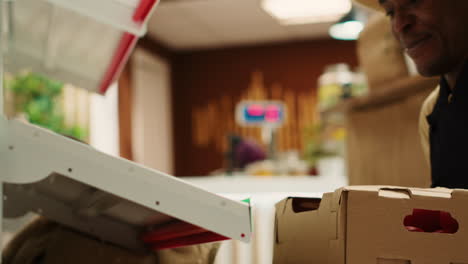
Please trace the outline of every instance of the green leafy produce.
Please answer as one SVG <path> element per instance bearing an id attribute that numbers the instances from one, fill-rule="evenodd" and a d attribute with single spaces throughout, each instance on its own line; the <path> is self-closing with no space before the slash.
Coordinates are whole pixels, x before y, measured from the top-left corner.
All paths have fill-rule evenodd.
<path id="1" fill-rule="evenodd" d="M 17 113 L 23 113 L 28 121 L 32 123 L 46 128 L 58 133 L 84 141 L 87 137 L 87 131 L 79 126 L 66 127 L 64 120 L 64 114 L 57 101 L 62 93 L 63 89 L 63 83 L 51 80 L 44 76 L 34 73 L 21 74 L 6 82 L 6 86 L 14 93 L 14 108 Z"/>

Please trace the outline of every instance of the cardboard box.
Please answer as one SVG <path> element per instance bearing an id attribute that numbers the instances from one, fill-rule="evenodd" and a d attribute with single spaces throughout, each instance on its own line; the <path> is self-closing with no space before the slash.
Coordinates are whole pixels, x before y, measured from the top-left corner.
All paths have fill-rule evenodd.
<path id="1" fill-rule="evenodd" d="M 462 264 L 468 264 L 468 252 L 465 247 L 468 243 L 468 191 L 443 189 L 423 189 L 396 187 L 368 186 L 357 186 L 340 189 L 333 193 L 325 193 L 322 198 L 312 198 L 290 197 L 276 204 L 274 259 L 273 264 L 298 264 L 303 263 L 326 264 Z M 426 212 L 448 212 L 458 223 L 455 233 L 411 232 L 406 224 L 415 209 L 432 210 Z"/>
<path id="2" fill-rule="evenodd" d="M 403 49 L 400 44 L 395 38 L 392 33 L 389 19 L 383 15 L 379 14 L 372 17 L 362 32 L 357 42 L 357 50 L 360 66 L 367 77 L 368 83 L 370 89 L 378 89 L 388 83 L 414 74 L 413 70 L 410 70 L 409 62 L 405 58 Z"/>

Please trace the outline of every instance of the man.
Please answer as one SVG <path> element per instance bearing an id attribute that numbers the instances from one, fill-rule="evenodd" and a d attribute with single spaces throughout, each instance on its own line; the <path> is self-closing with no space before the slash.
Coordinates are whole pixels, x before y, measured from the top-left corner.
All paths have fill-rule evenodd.
<path id="1" fill-rule="evenodd" d="M 393 34 L 399 40 L 409 56 L 413 59 L 420 74 L 427 77 L 432 76 L 441 76 L 440 85 L 430 95 L 423 104 L 420 117 L 420 133 L 424 151 L 431 163 L 432 187 L 464 188 L 468 190 L 468 35 L 468 0 L 355 0 L 358 2 L 374 9 L 385 12 L 391 21 Z"/>

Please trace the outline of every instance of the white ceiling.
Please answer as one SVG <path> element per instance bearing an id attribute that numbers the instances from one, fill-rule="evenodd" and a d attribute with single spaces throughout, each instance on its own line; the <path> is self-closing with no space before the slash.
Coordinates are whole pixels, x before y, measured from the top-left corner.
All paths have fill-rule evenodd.
<path id="1" fill-rule="evenodd" d="M 328 30 L 330 23 L 283 26 L 260 7 L 260 0 L 161 0 L 148 25 L 149 35 L 160 42 L 175 50 L 194 49 L 203 49 L 274 42 L 297 40 L 328 37 Z"/>

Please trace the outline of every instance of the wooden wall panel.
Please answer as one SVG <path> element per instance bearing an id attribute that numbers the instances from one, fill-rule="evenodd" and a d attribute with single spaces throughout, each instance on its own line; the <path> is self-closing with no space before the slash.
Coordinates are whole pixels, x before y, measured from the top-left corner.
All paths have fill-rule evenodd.
<path id="1" fill-rule="evenodd" d="M 428 89 L 391 104 L 362 111 L 356 111 L 348 113 L 347 126 L 348 135 L 347 144 L 348 173 L 351 185 L 389 185 L 419 187 L 429 187 L 431 183 L 429 165 L 423 154 L 418 129 L 419 114 L 422 103 L 432 89 Z"/>
<path id="2" fill-rule="evenodd" d="M 330 40 L 317 40 L 273 45 L 177 53 L 172 61 L 173 107 L 175 158 L 175 172 L 176 176 L 204 175 L 223 166 L 224 154 L 227 147 L 226 135 L 232 132 L 259 139 L 260 131 L 254 128 L 241 128 L 234 123 L 234 108 L 240 99 L 277 99 L 286 101 L 290 115 L 287 122 L 279 133 L 280 150 L 299 149 L 303 146 L 302 131 L 305 126 L 313 121 L 316 97 L 317 81 L 326 65 L 344 62 L 356 67 L 357 63 L 355 42 Z"/>
<path id="3" fill-rule="evenodd" d="M 124 69 L 118 81 L 118 87 L 119 91 L 118 102 L 119 124 L 119 136 L 120 156 L 124 158 L 129 160 L 133 160 L 132 143 L 132 118 L 131 118 L 133 106 L 132 107 L 133 98 L 132 100 L 131 73 L 131 63 L 128 63 Z"/>

